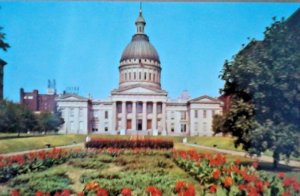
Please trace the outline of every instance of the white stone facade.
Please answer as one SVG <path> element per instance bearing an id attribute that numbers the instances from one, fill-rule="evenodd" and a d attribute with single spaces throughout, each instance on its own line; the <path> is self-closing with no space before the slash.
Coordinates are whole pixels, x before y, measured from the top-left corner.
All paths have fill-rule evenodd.
<path id="1" fill-rule="evenodd" d="M 146 23 L 140 10 L 140 15 L 136 21 L 137 33 L 133 35 L 132 40 L 125 49 L 120 60 L 119 71 L 119 87 L 111 91 L 111 96 L 105 100 L 94 100 L 71 94 L 60 95 L 56 100 L 58 108 L 61 112 L 65 122 L 59 131 L 62 133 L 67 133 L 86 134 L 90 133 L 105 134 L 150 135 L 173 135 L 177 136 L 184 135 L 212 135 L 212 124 L 213 114 L 222 114 L 222 102 L 214 98 L 207 96 L 202 96 L 191 100 L 185 91 L 178 100 L 172 100 L 167 96 L 167 92 L 161 88 L 161 69 L 160 60 L 157 51 L 151 44 L 148 37 L 144 32 Z"/>

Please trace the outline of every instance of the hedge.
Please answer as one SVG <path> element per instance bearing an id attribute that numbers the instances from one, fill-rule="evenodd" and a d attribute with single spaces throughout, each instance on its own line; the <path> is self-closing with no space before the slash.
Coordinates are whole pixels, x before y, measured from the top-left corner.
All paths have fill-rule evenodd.
<path id="1" fill-rule="evenodd" d="M 119 148 L 124 149 L 141 148 L 160 149 L 169 149 L 173 148 L 174 145 L 172 140 L 152 139 L 135 140 L 121 139 L 93 139 L 90 141 L 85 143 L 85 147 L 88 148 L 95 148 L 99 149 L 108 148 Z"/>

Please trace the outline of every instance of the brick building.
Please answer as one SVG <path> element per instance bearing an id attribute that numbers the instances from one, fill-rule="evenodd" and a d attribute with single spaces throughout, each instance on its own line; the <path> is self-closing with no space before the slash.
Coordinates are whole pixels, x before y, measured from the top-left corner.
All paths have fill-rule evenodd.
<path id="1" fill-rule="evenodd" d="M 4 96 L 3 92 L 4 82 L 3 83 L 4 77 L 4 66 L 7 64 L 4 60 L 0 59 L 0 100 L 2 100 Z"/>
<path id="2" fill-rule="evenodd" d="M 55 88 L 55 82 L 54 80 L 52 84 L 49 80 L 48 85 L 47 94 L 39 94 L 39 92 L 38 90 L 34 90 L 31 92 L 25 92 L 23 88 L 20 89 L 20 103 L 25 105 L 31 110 L 35 112 L 44 112 L 42 111 L 54 112 L 56 109 L 56 104 L 55 99 L 57 96 Z"/>

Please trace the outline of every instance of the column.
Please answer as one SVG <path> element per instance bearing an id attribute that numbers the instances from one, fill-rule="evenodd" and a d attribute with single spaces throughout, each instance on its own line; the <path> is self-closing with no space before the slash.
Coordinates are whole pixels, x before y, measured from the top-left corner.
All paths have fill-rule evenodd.
<path id="1" fill-rule="evenodd" d="M 121 119 L 123 120 L 121 120 L 122 124 L 121 129 L 126 130 L 126 103 L 124 100 L 122 103 L 122 115 Z"/>
<path id="2" fill-rule="evenodd" d="M 136 102 L 134 102 L 136 101 L 132 102 L 132 130 L 134 130 L 135 132 L 137 123 L 136 120 Z"/>
<path id="3" fill-rule="evenodd" d="M 153 130 L 157 130 L 157 102 L 153 102 L 153 108 L 152 123 L 152 128 Z"/>
<path id="4" fill-rule="evenodd" d="M 142 117 L 142 130 L 147 130 L 147 119 L 146 104 L 148 102 L 143 102 L 143 106 Z"/>
<path id="5" fill-rule="evenodd" d="M 162 131 L 166 133 L 166 104 L 164 101 L 162 104 Z"/>
<path id="6" fill-rule="evenodd" d="M 116 114 L 117 116 L 116 111 L 116 102 L 113 102 L 112 107 L 112 131 L 116 131 Z"/>

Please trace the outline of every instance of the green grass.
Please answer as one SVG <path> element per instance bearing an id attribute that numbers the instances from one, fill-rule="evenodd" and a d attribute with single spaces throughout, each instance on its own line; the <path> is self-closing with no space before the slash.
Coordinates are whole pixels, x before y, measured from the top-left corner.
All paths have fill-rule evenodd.
<path id="1" fill-rule="evenodd" d="M 234 139 L 235 138 L 226 136 L 227 137 L 217 136 L 212 137 L 210 136 L 191 136 L 193 137 L 188 137 L 188 143 L 195 144 L 197 144 L 210 147 L 214 147 L 222 149 L 232 150 L 237 151 L 243 151 L 241 147 L 235 148 L 234 143 Z"/>
<path id="2" fill-rule="evenodd" d="M 17 152 L 23 151 L 30 150 L 45 148 L 46 143 L 47 144 L 51 144 L 51 146 L 56 146 L 71 145 L 69 144 L 84 142 L 85 140 L 86 135 L 39 135 L 41 136 L 24 137 L 18 138 L 4 139 L 0 140 L 0 154 L 4 153 Z"/>

